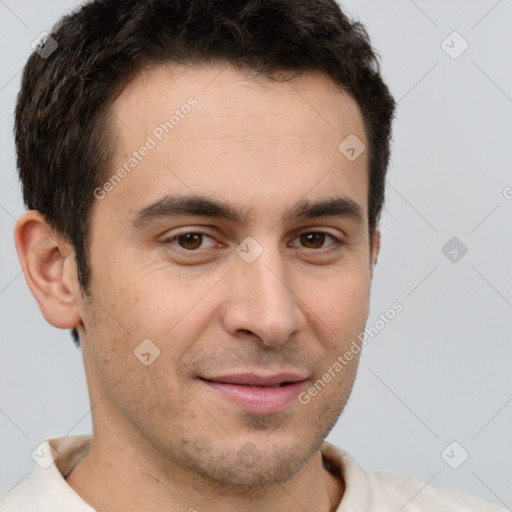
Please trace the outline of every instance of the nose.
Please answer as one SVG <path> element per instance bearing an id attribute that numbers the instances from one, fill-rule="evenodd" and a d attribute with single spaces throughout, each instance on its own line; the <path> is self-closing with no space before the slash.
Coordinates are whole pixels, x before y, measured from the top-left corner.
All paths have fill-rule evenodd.
<path id="1" fill-rule="evenodd" d="M 230 273 L 230 284 L 231 292 L 228 300 L 224 305 L 222 317 L 225 329 L 233 336 L 238 337 L 250 333 L 258 337 L 262 344 L 270 347 L 285 344 L 300 327 L 303 321 L 303 317 L 300 307 L 300 301 L 293 291 L 279 254 L 270 256 L 268 251 L 264 251 L 263 255 L 250 264 L 240 258 L 235 265 L 234 271 Z"/>

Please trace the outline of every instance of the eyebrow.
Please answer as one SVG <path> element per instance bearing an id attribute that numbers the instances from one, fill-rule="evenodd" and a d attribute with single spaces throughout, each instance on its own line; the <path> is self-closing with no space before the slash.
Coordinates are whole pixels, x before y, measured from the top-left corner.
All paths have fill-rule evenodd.
<path id="1" fill-rule="evenodd" d="M 354 201 L 346 197 L 336 197 L 327 199 L 315 201 L 305 200 L 300 201 L 286 211 L 283 218 L 287 220 L 298 219 L 309 219 L 328 216 L 336 216 L 350 218 L 357 221 L 362 221 L 364 218 L 363 209 Z"/>
<path id="2" fill-rule="evenodd" d="M 240 224 L 246 223 L 249 219 L 249 212 L 241 210 L 225 201 L 194 195 L 166 195 L 153 203 L 133 213 L 132 224 L 136 227 L 142 226 L 161 219 L 176 216 L 198 216 L 214 218 L 222 218 Z M 328 216 L 335 216 L 349 218 L 361 222 L 364 218 L 363 209 L 354 201 L 346 197 L 335 197 L 314 201 L 302 199 L 285 211 L 282 217 L 285 220 L 297 220 L 310 219 Z"/>
<path id="3" fill-rule="evenodd" d="M 132 222 L 133 226 L 141 226 L 160 219 L 175 216 L 199 216 L 221 218 L 242 224 L 247 220 L 247 214 L 239 211 L 232 205 L 224 201 L 218 200 L 213 200 L 206 197 L 191 195 L 167 195 L 162 198 L 142 209 L 135 212 Z"/>

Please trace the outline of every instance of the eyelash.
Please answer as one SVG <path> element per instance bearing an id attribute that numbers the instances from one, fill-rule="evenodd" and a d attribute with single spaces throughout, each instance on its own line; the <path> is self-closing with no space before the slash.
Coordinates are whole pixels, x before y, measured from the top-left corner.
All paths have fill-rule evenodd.
<path id="1" fill-rule="evenodd" d="M 175 247 L 171 250 L 189 254 L 196 253 L 200 254 L 203 251 L 208 249 L 186 249 L 174 243 L 180 237 L 190 234 L 195 234 L 215 240 L 216 239 L 212 236 L 200 231 L 186 231 L 172 236 L 165 239 L 160 242 L 162 245 L 169 244 Z M 311 234 L 322 234 L 329 238 L 333 241 L 328 246 L 316 249 L 301 247 L 302 249 L 326 253 L 339 248 L 344 243 L 332 234 L 326 231 L 319 230 L 317 231 L 308 230 L 298 233 L 292 241 L 299 239 L 302 235 Z"/>
<path id="2" fill-rule="evenodd" d="M 304 231 L 299 233 L 293 240 L 294 241 L 298 239 L 303 235 L 311 234 L 320 235 L 325 235 L 326 239 L 328 236 L 333 242 L 327 245 L 327 246 L 316 249 L 300 246 L 299 248 L 325 253 L 337 249 L 343 242 L 336 237 L 332 234 L 325 231 L 320 230 L 318 231 Z"/>

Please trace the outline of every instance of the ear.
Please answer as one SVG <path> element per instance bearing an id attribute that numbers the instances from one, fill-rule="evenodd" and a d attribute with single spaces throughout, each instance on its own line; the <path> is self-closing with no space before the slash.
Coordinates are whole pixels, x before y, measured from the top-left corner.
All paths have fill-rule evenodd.
<path id="1" fill-rule="evenodd" d="M 76 276 L 76 265 L 73 251 L 70 245 L 64 242 L 49 225 L 42 214 L 34 210 L 29 210 L 19 218 L 15 228 L 15 242 L 18 255 L 28 285 L 39 306 L 44 317 L 53 326 L 64 329 L 72 329 L 81 323 L 78 306 L 81 292 Z"/>
<path id="2" fill-rule="evenodd" d="M 373 275 L 373 270 L 377 262 L 380 249 L 380 245 L 381 237 L 380 232 L 376 227 L 372 233 L 371 237 L 372 237 L 370 246 L 371 248 L 370 260 L 372 273 Z"/>

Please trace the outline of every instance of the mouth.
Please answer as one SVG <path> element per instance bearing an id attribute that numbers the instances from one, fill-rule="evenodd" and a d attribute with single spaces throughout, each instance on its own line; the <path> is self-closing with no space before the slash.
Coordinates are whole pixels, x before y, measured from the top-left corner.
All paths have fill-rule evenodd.
<path id="1" fill-rule="evenodd" d="M 208 377 L 200 379 L 212 392 L 247 412 L 255 414 L 271 414 L 282 410 L 295 400 L 306 384 L 306 378 L 296 373 L 283 373 L 271 375 L 248 373 L 242 374 Z"/>

